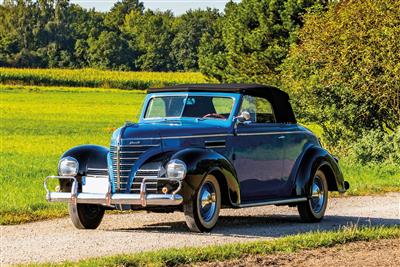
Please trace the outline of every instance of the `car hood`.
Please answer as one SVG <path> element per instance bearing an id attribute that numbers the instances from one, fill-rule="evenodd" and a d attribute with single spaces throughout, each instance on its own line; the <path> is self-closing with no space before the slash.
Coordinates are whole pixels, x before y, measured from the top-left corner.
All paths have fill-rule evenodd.
<path id="1" fill-rule="evenodd" d="M 218 125 L 217 126 L 215 121 L 205 120 L 182 121 L 180 120 L 175 121 L 173 120 L 169 120 L 165 121 L 159 121 L 133 124 L 128 124 L 118 129 L 114 135 L 120 135 L 120 139 L 140 139 L 163 138 L 177 138 L 191 136 L 196 136 L 221 134 L 225 134 L 229 131 L 229 127 Z"/>

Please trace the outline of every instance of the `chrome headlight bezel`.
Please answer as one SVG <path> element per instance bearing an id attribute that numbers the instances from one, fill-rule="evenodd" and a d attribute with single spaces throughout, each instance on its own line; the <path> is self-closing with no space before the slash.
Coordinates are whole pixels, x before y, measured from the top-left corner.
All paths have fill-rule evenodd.
<path id="1" fill-rule="evenodd" d="M 75 158 L 69 156 L 61 159 L 60 159 L 58 166 L 58 171 L 59 175 L 64 176 L 75 176 L 78 174 L 79 168 L 79 164 L 77 160 Z"/>
<path id="2" fill-rule="evenodd" d="M 186 164 L 182 161 L 178 159 L 172 159 L 174 160 L 170 160 L 166 165 L 166 174 L 168 178 L 183 180 L 185 177 L 187 173 L 187 168 Z"/>

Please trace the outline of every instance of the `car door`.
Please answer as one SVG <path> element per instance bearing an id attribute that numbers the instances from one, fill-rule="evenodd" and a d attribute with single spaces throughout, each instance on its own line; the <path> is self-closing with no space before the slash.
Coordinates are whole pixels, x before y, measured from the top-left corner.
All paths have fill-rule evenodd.
<path id="1" fill-rule="evenodd" d="M 296 124 L 285 124 L 282 128 L 282 133 L 283 148 L 285 152 L 284 159 L 282 174 L 282 180 L 287 181 L 287 185 L 284 190 L 288 196 L 292 191 L 295 182 L 296 174 L 294 172 L 296 163 L 298 164 L 301 159 L 303 155 L 310 146 L 318 145 L 318 139 L 314 135 L 309 132 L 305 131 L 304 128 L 300 127 Z"/>
<path id="2" fill-rule="evenodd" d="M 285 193 L 281 192 L 286 184 L 282 177 L 284 152 L 283 145 L 283 140 L 285 136 L 281 134 L 283 125 L 275 122 L 275 117 L 270 103 L 267 99 L 245 95 L 244 94 L 240 111 L 246 111 L 250 113 L 251 119 L 237 124 L 232 144 L 233 150 L 233 162 L 239 179 L 241 191 L 241 198 L 243 202 L 259 201 L 267 199 L 282 197 Z"/>

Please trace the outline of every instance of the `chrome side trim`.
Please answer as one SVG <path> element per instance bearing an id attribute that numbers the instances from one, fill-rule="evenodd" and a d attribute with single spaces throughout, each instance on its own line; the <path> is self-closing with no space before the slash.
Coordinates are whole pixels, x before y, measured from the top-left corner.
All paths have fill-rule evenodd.
<path id="1" fill-rule="evenodd" d="M 273 205 L 288 204 L 292 203 L 308 201 L 306 197 L 302 197 L 300 198 L 295 198 L 279 200 L 273 200 L 269 201 L 252 203 L 246 204 L 240 204 L 236 207 L 242 208 L 253 207 L 269 205 Z"/>
<path id="2" fill-rule="evenodd" d="M 144 147 L 158 147 L 161 145 L 157 144 L 143 144 L 141 145 L 120 145 L 120 147 L 141 147 L 139 148 Z M 140 140 L 146 139 L 144 138 L 139 138 L 141 139 L 137 139 Z M 123 139 L 125 141 L 130 139 Z"/>
<path id="3" fill-rule="evenodd" d="M 210 134 L 206 135 L 201 135 L 183 136 L 175 136 L 161 137 L 147 138 L 129 139 L 123 139 L 124 141 L 135 140 L 163 140 L 167 139 L 184 138 L 195 138 L 214 137 L 222 137 L 233 136 L 233 134 Z M 142 146 L 161 146 L 159 145 L 149 145 L 145 144 Z"/>
<path id="4" fill-rule="evenodd" d="M 282 131 L 280 132 L 262 132 L 246 133 L 239 133 L 236 135 L 241 136 L 247 136 L 264 135 L 271 135 L 288 134 L 295 134 L 302 133 L 307 134 L 307 132 L 301 131 L 292 131 L 286 132 Z"/>
<path id="5" fill-rule="evenodd" d="M 208 135 L 202 135 L 182 136 L 172 136 L 162 137 L 150 138 L 130 139 L 124 139 L 124 141 L 129 140 L 161 140 L 181 138 L 195 138 L 216 137 L 222 137 L 235 136 L 232 134 L 210 134 Z M 295 134 L 300 133 L 314 135 L 305 131 L 282 131 L 280 132 L 271 132 L 251 133 L 240 133 L 236 134 L 239 136 L 258 135 L 265 135 L 284 134 Z M 161 146 L 159 145 L 142 145 L 145 146 Z M 125 146 L 120 146 L 123 147 Z"/>
<path id="6" fill-rule="evenodd" d="M 185 136 L 175 136 L 161 137 L 161 139 L 168 139 L 185 138 L 196 138 L 213 137 L 224 137 L 233 136 L 233 134 L 213 134 L 211 135 L 201 135 Z"/>

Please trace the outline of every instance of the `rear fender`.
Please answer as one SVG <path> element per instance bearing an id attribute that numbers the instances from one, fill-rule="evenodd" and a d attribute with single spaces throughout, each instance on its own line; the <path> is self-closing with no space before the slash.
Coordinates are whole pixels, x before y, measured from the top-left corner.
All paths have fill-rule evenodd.
<path id="1" fill-rule="evenodd" d="M 320 147 L 314 146 L 310 146 L 304 154 L 299 165 L 296 175 L 295 184 L 293 195 L 297 197 L 308 197 L 310 194 L 310 188 L 312 183 L 312 179 L 315 173 L 318 169 L 322 170 L 326 176 L 328 184 L 328 191 L 338 191 L 341 193 L 345 192 L 348 187 L 348 183 L 344 181 L 344 179 L 337 162 L 328 151 Z"/>

